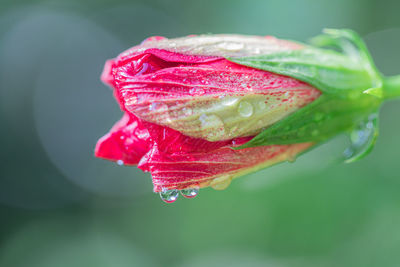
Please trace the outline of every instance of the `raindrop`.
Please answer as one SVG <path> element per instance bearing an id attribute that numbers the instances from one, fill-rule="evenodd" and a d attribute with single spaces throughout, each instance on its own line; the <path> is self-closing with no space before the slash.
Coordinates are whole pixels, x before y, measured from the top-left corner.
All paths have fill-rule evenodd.
<path id="1" fill-rule="evenodd" d="M 290 163 L 294 163 L 296 160 L 296 155 L 292 154 L 288 156 L 287 161 Z"/>
<path id="2" fill-rule="evenodd" d="M 234 106 L 238 103 L 239 99 L 240 98 L 229 96 L 222 96 L 221 99 L 221 104 L 225 106 Z"/>
<path id="3" fill-rule="evenodd" d="M 184 189 L 180 191 L 181 195 L 186 198 L 193 198 L 197 196 L 199 191 L 199 188 L 197 187 L 193 187 L 195 188 L 190 188 Z"/>
<path id="4" fill-rule="evenodd" d="M 351 132 L 350 137 L 351 144 L 349 148 L 346 149 L 343 153 L 346 159 L 346 162 L 352 162 L 360 158 L 366 154 L 374 143 L 377 133 L 377 131 L 375 127 L 377 118 L 376 114 L 372 114 L 367 120 L 362 122 Z"/>
<path id="5" fill-rule="evenodd" d="M 124 165 L 124 161 L 122 160 L 117 160 L 116 164 L 117 162 L 117 165 L 122 166 Z"/>
<path id="6" fill-rule="evenodd" d="M 314 120 L 316 121 L 320 121 L 324 118 L 324 114 L 319 112 L 314 115 Z"/>
<path id="7" fill-rule="evenodd" d="M 155 102 L 153 102 L 153 103 L 149 105 L 149 109 L 150 111 L 157 110 L 159 107 L 159 103 Z"/>
<path id="8" fill-rule="evenodd" d="M 173 189 L 169 190 L 165 188 L 164 187 L 160 193 L 160 196 L 162 200 L 166 203 L 172 203 L 176 201 L 179 195 L 179 191 L 177 189 Z"/>
<path id="9" fill-rule="evenodd" d="M 243 101 L 239 103 L 238 112 L 241 116 L 246 117 L 250 117 L 253 113 L 253 107 L 249 102 Z"/>
<path id="10" fill-rule="evenodd" d="M 223 50 L 234 52 L 239 51 L 244 48 L 244 44 L 243 43 L 227 42 L 223 42 L 219 44 L 218 43 L 218 47 Z"/>
<path id="11" fill-rule="evenodd" d="M 218 116 L 211 114 L 213 115 L 209 115 L 203 114 L 199 117 L 199 119 L 201 123 L 201 130 L 206 133 L 207 133 L 207 140 L 211 141 L 215 141 L 219 140 L 224 137 L 226 136 L 225 127 L 223 122 Z"/>
<path id="12" fill-rule="evenodd" d="M 185 116 L 189 116 L 193 114 L 193 110 L 190 108 L 183 108 L 182 111 Z"/>
<path id="13" fill-rule="evenodd" d="M 189 88 L 189 93 L 192 95 L 201 95 L 205 94 L 205 90 L 201 88 L 198 88 L 194 87 L 190 89 Z"/>
<path id="14" fill-rule="evenodd" d="M 266 109 L 267 107 L 266 103 L 264 101 L 260 101 L 258 104 L 258 107 L 262 110 Z"/>
<path id="15" fill-rule="evenodd" d="M 214 179 L 211 183 L 210 185 L 213 189 L 218 190 L 223 190 L 227 188 L 230 184 L 232 179 L 232 177 L 228 175 L 224 176 L 222 176 Z"/>

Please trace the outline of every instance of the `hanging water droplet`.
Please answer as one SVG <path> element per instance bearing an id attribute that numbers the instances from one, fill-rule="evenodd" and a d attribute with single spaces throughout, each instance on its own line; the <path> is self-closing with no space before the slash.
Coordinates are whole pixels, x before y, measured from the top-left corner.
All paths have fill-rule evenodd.
<path id="1" fill-rule="evenodd" d="M 353 162 L 367 154 L 371 147 L 374 143 L 377 135 L 377 130 L 375 126 L 377 122 L 377 118 L 376 114 L 372 114 L 367 120 L 362 122 L 351 132 L 350 137 L 351 146 L 348 148 L 343 153 L 346 159 L 346 162 Z"/>
<path id="2" fill-rule="evenodd" d="M 124 165 L 124 161 L 122 160 L 117 160 L 116 164 L 117 162 L 117 165 L 121 166 Z"/>
<path id="3" fill-rule="evenodd" d="M 181 195 L 186 198 L 193 198 L 197 196 L 199 191 L 199 188 L 197 187 L 193 187 L 195 188 L 189 188 L 181 190 L 180 191 Z"/>
<path id="4" fill-rule="evenodd" d="M 290 163 L 294 163 L 295 162 L 297 158 L 295 154 L 290 154 L 287 159 L 288 162 Z"/>
<path id="5" fill-rule="evenodd" d="M 238 112 L 241 116 L 246 117 L 250 117 L 253 113 L 253 105 L 246 101 L 241 101 L 238 108 Z"/>
<path id="6" fill-rule="evenodd" d="M 223 190 L 227 188 L 230 184 L 232 179 L 232 177 L 227 175 L 226 176 L 222 176 L 214 179 L 210 184 L 211 187 L 216 190 Z"/>
<path id="7" fill-rule="evenodd" d="M 162 200 L 166 203 L 172 203 L 176 201 L 179 195 L 179 191 L 177 189 L 173 189 L 169 190 L 164 188 L 160 193 L 160 196 Z"/>
<path id="8" fill-rule="evenodd" d="M 229 96 L 222 96 L 221 99 L 221 104 L 225 106 L 234 106 L 238 103 L 239 99 L 240 98 Z"/>

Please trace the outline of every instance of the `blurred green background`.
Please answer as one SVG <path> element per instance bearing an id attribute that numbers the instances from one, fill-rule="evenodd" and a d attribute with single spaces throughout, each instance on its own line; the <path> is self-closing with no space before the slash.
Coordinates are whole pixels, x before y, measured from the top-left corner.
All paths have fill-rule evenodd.
<path id="1" fill-rule="evenodd" d="M 211 189 L 202 189 L 194 200 L 181 199 L 167 206 L 153 191 L 150 176 L 134 168 L 124 167 L 92 157 L 95 142 L 122 116 L 111 91 L 98 80 L 105 60 L 153 35 L 172 37 L 200 33 L 232 33 L 270 35 L 303 41 L 319 33 L 325 27 L 354 29 L 364 37 L 380 70 L 387 75 L 400 74 L 400 0 L 340 0 L 332 1 L 310 0 L 225 0 L 187 1 L 159 0 L 127 1 L 63 0 L 33 1 L 0 0 L 0 267 L 36 267 L 202 266 L 400 266 L 400 139 L 400 102 L 388 102 L 381 110 L 381 134 L 374 151 L 366 158 L 354 164 L 335 164 L 347 144 L 346 138 L 339 137 L 300 158 L 293 164 L 287 163 L 237 179 L 222 193 Z"/>

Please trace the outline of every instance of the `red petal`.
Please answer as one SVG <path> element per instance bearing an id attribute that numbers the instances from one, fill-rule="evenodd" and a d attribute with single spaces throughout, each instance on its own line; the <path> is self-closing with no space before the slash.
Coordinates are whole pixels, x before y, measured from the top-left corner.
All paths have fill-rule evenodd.
<path id="1" fill-rule="evenodd" d="M 114 82 L 117 97 L 123 109 L 134 114 L 144 120 L 172 128 L 189 136 L 206 139 L 210 141 L 227 140 L 240 136 L 253 135 L 268 126 L 307 104 L 319 97 L 320 91 L 305 83 L 292 78 L 235 64 L 224 59 L 220 59 L 205 63 L 187 64 L 180 64 L 164 61 L 154 55 L 145 54 L 131 63 L 114 68 Z M 236 115 L 229 111 L 233 107 L 225 107 L 221 113 L 226 117 L 219 117 L 211 127 L 206 127 L 198 117 L 203 114 L 214 118 L 212 111 L 224 96 L 235 96 L 239 100 L 243 98 L 249 98 L 264 105 L 264 109 L 256 105 L 253 120 L 260 123 L 248 125 L 248 118 L 232 117 Z M 230 129 L 237 129 L 233 132 L 219 128 L 223 123 Z"/>
<path id="2" fill-rule="evenodd" d="M 278 145 L 250 148 L 239 150 L 233 150 L 227 146 L 222 147 L 213 151 L 198 153 L 193 152 L 167 153 L 160 151 L 156 145 L 143 157 L 138 166 L 140 168 L 146 171 L 150 171 L 152 175 L 155 192 L 160 192 L 162 188 L 173 189 L 182 189 L 195 186 L 204 187 L 211 185 L 220 177 L 225 177 L 225 179 L 231 179 L 237 176 L 250 172 L 256 168 L 260 168 L 293 158 L 300 152 L 310 147 L 312 143 L 302 143 L 304 144 L 284 145 Z"/>
<path id="3" fill-rule="evenodd" d="M 144 128 L 140 120 L 138 120 L 135 116 L 125 113 L 121 120 L 116 123 L 110 131 L 98 141 L 95 150 L 95 156 L 114 161 L 122 161 L 122 163 L 129 165 L 135 165 L 139 162 L 143 155 L 147 153 L 152 144 L 148 130 Z"/>

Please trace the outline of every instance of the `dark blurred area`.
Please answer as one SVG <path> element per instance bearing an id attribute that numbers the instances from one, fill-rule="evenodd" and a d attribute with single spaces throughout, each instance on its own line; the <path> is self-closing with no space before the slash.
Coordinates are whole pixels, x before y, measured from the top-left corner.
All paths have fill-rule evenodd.
<path id="1" fill-rule="evenodd" d="M 82 0 L 27 1 L 0 0 L 0 267 L 127 266 L 359 266 L 400 266 L 400 139 L 400 102 L 388 102 L 381 110 L 381 133 L 375 149 L 367 158 L 352 164 L 336 163 L 347 144 L 346 138 L 341 136 L 301 157 L 294 164 L 286 163 L 235 180 L 229 188 L 221 192 L 203 188 L 194 200 L 181 199 L 167 206 L 152 190 L 151 177 L 134 168 L 118 166 L 114 163 L 94 158 L 93 151 L 96 142 L 122 115 L 109 89 L 99 81 L 99 77 L 105 61 L 150 36 L 159 35 L 170 37 L 201 33 L 231 33 L 269 35 L 304 41 L 320 33 L 323 28 L 352 28 L 364 37 L 379 69 L 386 75 L 400 74 L 400 0 L 341 0 L 333 1 L 301 0 L 297 1 L 281 0 L 166 1 L 156 0 L 131 1 L 125 0 L 104 1 Z"/>

